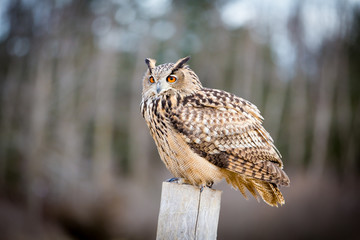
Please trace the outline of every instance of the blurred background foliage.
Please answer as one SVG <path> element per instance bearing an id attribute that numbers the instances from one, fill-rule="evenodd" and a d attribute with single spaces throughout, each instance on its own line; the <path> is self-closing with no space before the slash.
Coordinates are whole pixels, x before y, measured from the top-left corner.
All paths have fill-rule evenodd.
<path id="1" fill-rule="evenodd" d="M 360 213 L 359 179 L 360 163 L 360 2 L 355 0 L 284 0 L 280 1 L 260 0 L 197 0 L 135 0 L 1 0 L 0 5 L 0 239 L 154 239 L 160 200 L 161 182 L 171 176 L 161 162 L 139 109 L 142 77 L 146 67 L 143 60 L 147 57 L 155 58 L 159 63 L 174 62 L 181 57 L 191 55 L 190 66 L 199 76 L 204 86 L 223 89 L 249 100 L 258 106 L 265 118 L 264 124 L 271 134 L 283 157 L 285 168 L 292 181 L 291 188 L 282 188 L 287 204 L 276 210 L 252 199 L 247 201 L 225 184 L 214 186 L 224 191 L 218 233 L 220 239 L 355 239 L 359 237 L 356 218 Z"/>

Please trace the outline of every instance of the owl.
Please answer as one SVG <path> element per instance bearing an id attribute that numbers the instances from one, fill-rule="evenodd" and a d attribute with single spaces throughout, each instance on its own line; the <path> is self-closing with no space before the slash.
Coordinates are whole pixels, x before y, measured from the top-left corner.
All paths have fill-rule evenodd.
<path id="1" fill-rule="evenodd" d="M 148 67 L 143 78 L 143 83 L 141 111 L 157 147 L 160 157 L 168 169 L 174 176 L 177 182 L 191 184 L 201 188 L 210 186 L 224 179 L 247 198 L 246 189 L 258 200 L 259 196 L 268 204 L 272 206 L 283 205 L 285 201 L 278 187 L 289 185 L 290 181 L 283 169 L 283 163 L 279 152 L 274 145 L 272 138 L 262 125 L 263 119 L 257 107 L 248 101 L 227 92 L 203 87 L 197 75 L 186 64 L 191 57 L 185 57 L 174 63 L 168 63 L 156 66 L 156 60 L 148 58 L 144 61 Z"/>

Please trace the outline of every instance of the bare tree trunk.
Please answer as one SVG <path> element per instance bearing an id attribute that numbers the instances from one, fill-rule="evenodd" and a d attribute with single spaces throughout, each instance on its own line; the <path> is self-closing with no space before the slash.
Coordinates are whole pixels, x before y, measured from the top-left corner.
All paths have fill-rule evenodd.
<path id="1" fill-rule="evenodd" d="M 114 93 L 116 77 L 116 65 L 117 61 L 115 52 L 105 51 L 100 52 L 98 67 L 98 73 L 96 81 L 96 88 L 95 99 L 96 97 L 95 114 L 94 151 L 94 160 L 93 171 L 95 178 L 96 184 L 104 190 L 111 188 L 114 174 L 112 170 L 113 160 L 112 148 L 113 144 L 113 123 L 115 107 L 114 106 Z M 120 115 L 124 113 L 116 113 Z"/>
<path id="2" fill-rule="evenodd" d="M 248 32 L 246 34 L 245 45 L 243 41 L 237 40 L 234 47 L 236 52 L 234 71 L 233 79 L 233 88 L 239 90 L 239 95 L 243 98 L 249 100 L 253 99 L 253 91 L 252 87 L 255 81 L 258 81 L 254 77 L 254 69 L 257 68 L 260 63 L 257 60 L 257 49 Z"/>
<path id="3" fill-rule="evenodd" d="M 18 134 L 14 134 L 13 124 L 17 113 L 15 104 L 18 104 L 19 89 L 20 85 L 19 79 L 21 78 L 21 72 L 19 68 L 20 60 L 16 58 L 12 58 L 10 66 L 6 78 L 3 83 L 3 95 L 1 95 L 1 107 L 2 115 L 0 125 L 1 132 L 0 137 L 0 188 L 4 186 L 5 182 L 6 172 L 8 164 L 9 159 L 7 158 L 7 154 L 10 148 L 14 147 L 16 139 L 12 136 L 16 136 Z"/>
<path id="4" fill-rule="evenodd" d="M 45 151 L 48 146 L 46 141 L 46 137 L 49 107 L 51 97 L 52 85 L 52 71 L 51 62 L 43 57 L 41 51 L 36 59 L 37 67 L 34 72 L 30 72 L 30 78 L 33 78 L 32 85 L 28 90 L 31 94 L 30 98 L 31 106 L 29 113 L 30 120 L 26 151 L 27 155 L 25 169 L 24 168 L 27 193 L 27 201 L 29 212 L 32 216 L 40 216 L 41 206 L 42 202 L 41 199 L 46 187 L 43 179 L 46 163 L 46 156 Z"/>
<path id="5" fill-rule="evenodd" d="M 286 84 L 276 77 L 276 75 L 274 72 L 269 76 L 269 80 L 271 83 L 269 87 L 268 92 L 266 95 L 265 104 L 264 108 L 263 115 L 265 119 L 264 124 L 269 131 L 274 140 L 275 141 L 279 138 L 281 127 L 282 129 L 282 117 L 284 113 L 285 104 L 286 90 Z"/>
<path id="6" fill-rule="evenodd" d="M 56 137 L 55 141 L 55 149 L 58 149 L 59 164 L 61 167 L 59 168 L 57 173 L 59 177 L 56 182 L 58 184 L 60 196 L 68 198 L 69 197 L 77 198 L 75 194 L 68 196 L 69 189 L 70 190 L 74 191 L 78 183 L 80 167 L 80 163 L 82 148 L 82 141 L 79 126 L 79 122 L 77 121 L 76 96 L 76 83 L 77 85 L 76 77 L 76 73 L 74 70 L 74 66 L 75 62 L 73 57 L 65 56 L 59 60 L 55 78 L 57 81 L 57 89 L 56 87 L 58 98 L 55 103 L 56 105 L 56 124 L 54 124 Z M 64 51 L 73 51 L 74 46 L 63 43 Z"/>
<path id="7" fill-rule="evenodd" d="M 339 62 L 336 58 L 337 54 L 337 46 L 335 46 L 335 50 L 330 53 L 326 52 L 325 54 L 331 54 L 327 57 L 325 56 L 322 63 L 320 67 L 319 86 L 319 91 L 315 109 L 314 135 L 312 149 L 311 161 L 312 165 L 311 169 L 313 174 L 320 176 L 323 172 L 325 167 L 326 162 L 329 138 L 330 130 L 331 119 L 333 114 L 332 111 L 332 100 L 334 99 L 335 89 L 335 82 L 338 75 L 338 66 Z"/>
<path id="8" fill-rule="evenodd" d="M 289 139 L 289 160 L 296 166 L 300 166 L 303 164 L 305 153 L 306 134 L 307 130 L 306 123 L 308 119 L 309 115 L 307 108 L 306 80 L 300 69 L 298 69 L 295 77 L 291 83 L 290 88 L 291 86 L 290 93 L 291 97 L 290 106 L 290 115 L 289 122 L 290 120 Z M 300 56 L 303 55 L 299 53 Z M 297 66 L 300 64 L 298 62 Z"/>
<path id="9" fill-rule="evenodd" d="M 149 164 L 151 157 L 149 155 L 149 151 L 151 144 L 151 138 L 145 122 L 141 115 L 140 110 L 141 97 L 142 85 L 142 80 L 146 67 L 144 60 L 150 54 L 148 50 L 151 44 L 149 41 L 145 41 L 137 52 L 135 66 L 133 76 L 131 80 L 130 109 L 128 123 L 129 121 L 129 134 L 130 158 L 133 164 L 132 166 L 133 170 L 132 173 L 136 180 L 141 184 L 145 185 L 148 181 L 149 168 Z"/>

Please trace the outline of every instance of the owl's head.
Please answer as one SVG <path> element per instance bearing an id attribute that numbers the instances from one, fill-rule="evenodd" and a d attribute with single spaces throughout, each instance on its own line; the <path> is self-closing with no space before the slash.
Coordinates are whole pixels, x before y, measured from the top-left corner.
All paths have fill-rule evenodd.
<path id="1" fill-rule="evenodd" d="M 180 59 L 175 63 L 168 63 L 156 66 L 156 60 L 148 58 L 144 60 L 148 67 L 148 69 L 145 73 L 143 80 L 143 93 L 142 91 L 143 98 L 156 97 L 156 96 L 179 93 L 185 95 L 191 94 L 198 90 L 202 88 L 202 86 L 197 76 L 186 64 L 190 57 L 187 57 Z"/>

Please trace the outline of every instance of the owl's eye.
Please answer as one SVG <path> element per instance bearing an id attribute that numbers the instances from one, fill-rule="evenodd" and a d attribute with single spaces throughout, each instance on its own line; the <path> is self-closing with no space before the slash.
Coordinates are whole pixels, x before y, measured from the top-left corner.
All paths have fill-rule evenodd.
<path id="1" fill-rule="evenodd" d="M 154 77 L 152 76 L 149 77 L 149 82 L 151 83 L 155 83 Z"/>
<path id="2" fill-rule="evenodd" d="M 168 76 L 166 80 L 168 81 L 166 82 L 173 83 L 177 80 L 177 77 L 172 75 Z"/>

